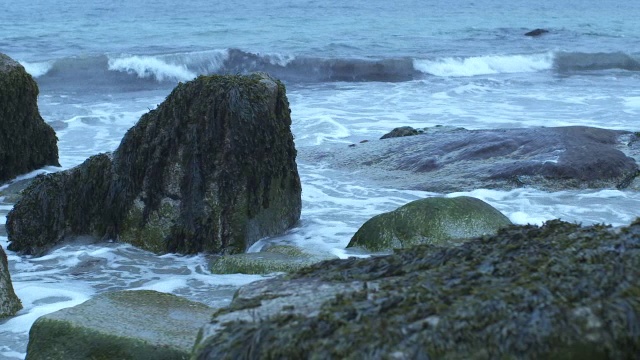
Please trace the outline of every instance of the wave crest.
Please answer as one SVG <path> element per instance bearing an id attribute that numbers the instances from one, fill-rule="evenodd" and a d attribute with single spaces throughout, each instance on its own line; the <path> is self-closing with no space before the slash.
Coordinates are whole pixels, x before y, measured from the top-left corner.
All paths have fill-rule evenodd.
<path id="1" fill-rule="evenodd" d="M 452 57 L 432 60 L 415 60 L 414 65 L 416 69 L 426 74 L 445 77 L 461 77 L 496 74 L 503 73 L 522 73 L 542 71 L 552 69 L 553 65 L 553 54 L 549 53 L 545 54 L 525 55 L 486 56 L 462 58 L 456 58 Z"/>
<path id="2" fill-rule="evenodd" d="M 172 64 L 164 61 L 156 57 L 148 56 L 131 56 L 127 57 L 114 59 L 109 59 L 108 64 L 108 70 L 115 71 L 119 71 L 137 75 L 140 78 L 154 78 L 160 82 L 167 80 L 184 81 L 188 81 L 195 78 L 197 74 L 189 70 L 185 64 Z"/>

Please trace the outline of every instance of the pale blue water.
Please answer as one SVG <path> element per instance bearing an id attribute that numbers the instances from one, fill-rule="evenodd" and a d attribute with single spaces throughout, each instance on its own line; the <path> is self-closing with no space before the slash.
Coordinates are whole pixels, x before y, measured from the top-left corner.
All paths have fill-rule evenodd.
<path id="1" fill-rule="evenodd" d="M 93 154 L 116 149 L 125 131 L 144 113 L 159 104 L 179 81 L 187 81 L 198 75 L 268 71 L 285 82 L 292 110 L 293 130 L 298 148 L 375 139 L 394 127 L 406 125 L 421 127 L 439 124 L 477 128 L 584 125 L 637 131 L 640 101 L 640 2 L 628 0 L 613 3 L 593 0 L 539 1 L 510 0 L 364 1 L 186 1 L 105 1 L 38 0 L 22 2 L 0 0 L 0 51 L 21 62 L 40 85 L 39 108 L 44 119 L 57 127 L 62 168 L 72 167 Z M 261 278 L 240 275 L 214 276 L 206 273 L 206 257 L 154 256 L 123 245 L 70 245 L 38 260 L 8 253 L 15 287 L 26 308 L 17 317 L 0 323 L 0 358 L 24 358 L 30 325 L 38 316 L 86 300 L 98 292 L 116 289 L 155 289 L 179 294 L 215 306 L 225 305 L 236 286 Z M 264 241 L 287 241 L 314 248 L 322 247 L 343 257 L 350 237 L 367 218 L 423 196 L 448 195 L 379 188 L 365 180 L 315 164 L 299 164 L 304 193 L 301 224 L 284 236 Z M 468 194 L 490 202 L 517 223 L 537 223 L 557 217 L 587 224 L 601 222 L 623 225 L 639 215 L 640 196 L 636 192 L 618 190 L 545 192 L 529 189 L 498 191 L 479 189 Z M 551 32 L 537 38 L 524 37 L 524 32 L 543 27 Z M 0 208 L 0 222 L 4 221 L 6 209 Z M 6 248 L 7 237 L 0 237 L 0 245 Z"/>

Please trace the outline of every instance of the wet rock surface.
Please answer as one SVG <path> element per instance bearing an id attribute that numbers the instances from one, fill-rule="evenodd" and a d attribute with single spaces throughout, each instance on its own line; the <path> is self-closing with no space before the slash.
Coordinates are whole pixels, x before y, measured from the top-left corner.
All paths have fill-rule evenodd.
<path id="1" fill-rule="evenodd" d="M 9 214 L 6 225 L 10 243 L 9 249 L 28 254 L 40 255 L 64 239 L 82 235 L 116 239 L 158 253 L 174 252 L 183 253 L 209 252 L 214 253 L 240 253 L 260 238 L 278 234 L 297 223 L 301 209 L 301 188 L 295 160 L 296 153 L 290 128 L 291 120 L 284 85 L 264 74 L 255 74 L 247 76 L 202 76 L 193 81 L 178 85 L 161 105 L 143 116 L 135 126 L 129 130 L 114 153 L 93 156 L 75 169 L 38 177 L 23 193 L 23 197 Z"/>
<path id="2" fill-rule="evenodd" d="M 468 238 L 494 234 L 501 228 L 511 225 L 511 221 L 496 209 L 481 200 L 471 197 L 462 196 L 453 198 L 433 197 L 414 201 L 392 211 L 375 216 L 363 224 L 352 238 L 347 247 L 360 247 L 372 252 L 386 251 L 420 244 L 443 245 L 461 242 Z"/>
<path id="3" fill-rule="evenodd" d="M 3 249 L 0 245 L 0 319 L 8 316 L 12 316 L 22 309 L 22 303 L 16 295 L 13 288 L 9 271 L 7 257 Z"/>
<path id="4" fill-rule="evenodd" d="M 25 70 L 23 66 L 4 54 L 0 53 L 0 105 L 0 157 L 0 184 L 17 176 L 48 165 L 59 166 L 58 157 L 57 138 L 53 129 L 41 117 L 37 105 L 38 87 L 35 81 Z"/>
<path id="5" fill-rule="evenodd" d="M 428 130 L 418 135 L 366 142 L 350 148 L 338 145 L 299 148 L 299 162 L 323 162 L 334 168 L 346 170 L 376 181 L 383 186 L 447 193 L 459 191 L 468 191 L 481 188 L 510 189 L 521 187 L 531 187 L 551 191 L 567 189 L 600 188 L 625 188 L 639 172 L 636 159 L 640 158 L 638 150 L 628 145 L 631 133 L 627 132 L 579 126 L 565 127 L 485 130 L 450 129 L 443 127 L 446 131 Z"/>
<path id="6" fill-rule="evenodd" d="M 250 284 L 240 289 L 229 308 L 218 311 L 211 322 L 202 329 L 194 355 L 195 359 L 303 358 L 311 354 L 316 358 L 427 359 L 483 359 L 506 358 L 531 359 L 612 359 L 635 358 L 640 350 L 640 222 L 618 229 L 601 226 L 584 227 L 555 220 L 541 226 L 514 226 L 501 230 L 497 235 L 481 237 L 451 248 L 424 245 L 398 250 L 393 255 L 361 259 L 336 260 L 320 263 L 289 275 Z"/>
<path id="7" fill-rule="evenodd" d="M 267 274 L 277 272 L 291 272 L 324 260 L 333 259 L 338 257 L 330 253 L 306 250 L 292 245 L 274 245 L 257 252 L 228 255 L 224 255 L 211 261 L 210 269 L 213 274 L 234 274 L 238 273 L 247 274 Z"/>
<path id="8" fill-rule="evenodd" d="M 85 359 L 172 359 L 187 359 L 199 329 L 207 321 L 214 310 L 205 305 L 184 299 L 174 295 L 150 291 L 122 291 L 101 294 L 82 304 L 42 316 L 32 325 L 26 359 L 48 359 L 52 360 Z"/>

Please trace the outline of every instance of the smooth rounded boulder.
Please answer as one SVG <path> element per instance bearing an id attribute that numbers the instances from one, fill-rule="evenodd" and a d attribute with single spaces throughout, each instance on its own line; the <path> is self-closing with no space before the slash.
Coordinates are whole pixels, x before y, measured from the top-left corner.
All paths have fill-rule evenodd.
<path id="1" fill-rule="evenodd" d="M 23 192 L 23 196 L 7 217 L 7 231 L 11 250 L 39 256 L 65 239 L 86 235 L 107 239 L 116 239 L 156 253 L 179 252 L 241 253 L 261 238 L 280 234 L 297 223 L 301 210 L 301 187 L 296 162 L 296 152 L 291 131 L 290 110 L 283 83 L 265 74 L 253 74 L 248 76 L 202 76 L 190 82 L 178 85 L 162 104 L 142 117 L 136 125 L 128 131 L 114 153 L 94 155 L 78 167 L 62 172 L 39 177 Z"/>
<path id="2" fill-rule="evenodd" d="M 459 242 L 463 239 L 485 235 L 494 235 L 499 229 L 511 224 L 510 220 L 495 208 L 481 200 L 472 197 L 462 196 L 453 198 L 434 197 L 417 200 L 409 203 L 393 211 L 378 215 L 365 222 L 352 238 L 347 247 L 360 247 L 370 251 L 385 251 L 397 248 L 404 248 L 419 244 L 441 245 L 451 243 Z"/>
<path id="3" fill-rule="evenodd" d="M 38 86 L 34 80 L 19 63 L 4 54 L 0 53 L 0 184 L 15 177 L 48 165 L 59 166 L 58 157 L 57 138 L 54 130 L 42 118 L 37 107 Z"/>

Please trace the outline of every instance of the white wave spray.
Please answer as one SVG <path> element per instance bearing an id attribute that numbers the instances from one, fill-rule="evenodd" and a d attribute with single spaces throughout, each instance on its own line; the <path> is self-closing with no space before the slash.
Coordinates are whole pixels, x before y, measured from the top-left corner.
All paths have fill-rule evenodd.
<path id="1" fill-rule="evenodd" d="M 32 77 L 36 78 L 46 74 L 52 67 L 54 65 L 50 62 L 34 62 L 34 63 L 23 61 L 18 61 Z"/>
<path id="2" fill-rule="evenodd" d="M 108 69 L 112 71 L 119 71 L 131 74 L 135 74 L 140 78 L 154 78 L 160 82 L 165 80 L 184 81 L 188 81 L 195 78 L 197 74 L 188 69 L 185 64 L 173 64 L 165 61 L 157 57 L 149 56 L 130 56 L 126 57 L 109 59 L 108 65 Z"/>
<path id="3" fill-rule="evenodd" d="M 522 73 L 542 71 L 551 69 L 553 66 L 553 59 L 554 57 L 552 53 L 545 54 L 523 55 L 496 55 L 462 58 L 456 57 L 452 57 L 433 60 L 414 60 L 414 68 L 419 71 L 428 74 L 445 77 L 461 77 L 507 73 Z"/>

